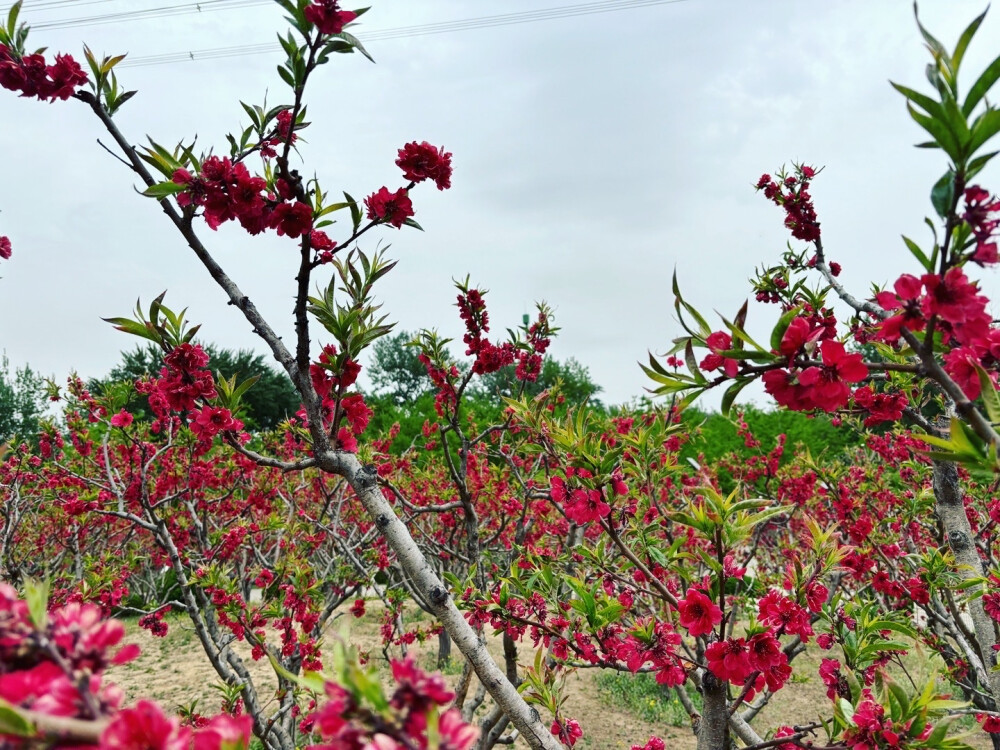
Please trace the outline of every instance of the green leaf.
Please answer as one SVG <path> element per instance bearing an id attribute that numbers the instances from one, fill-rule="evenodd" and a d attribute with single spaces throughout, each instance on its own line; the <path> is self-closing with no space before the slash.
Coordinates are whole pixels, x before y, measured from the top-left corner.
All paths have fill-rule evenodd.
<path id="1" fill-rule="evenodd" d="M 793 319 L 799 315 L 800 311 L 800 307 L 794 307 L 786 312 L 780 317 L 771 334 L 770 341 L 771 350 L 780 353 L 782 340 Z"/>
<path id="2" fill-rule="evenodd" d="M 907 108 L 912 118 L 926 131 L 930 134 L 935 141 L 956 164 L 961 161 L 962 152 L 960 146 L 952 132 L 940 121 L 917 112 L 908 101 Z"/>
<path id="3" fill-rule="evenodd" d="M 986 165 L 990 161 L 1000 152 L 994 151 L 977 157 L 970 162 L 967 168 L 966 175 L 967 180 L 969 180 L 976 176 Z"/>
<path id="4" fill-rule="evenodd" d="M 291 72 L 283 65 L 278 65 L 277 70 L 279 75 L 286 84 L 294 90 L 296 87 L 295 80 Z"/>
<path id="5" fill-rule="evenodd" d="M 971 114 L 980 101 L 984 98 L 992 87 L 1000 77 L 1000 57 L 996 57 L 971 87 L 962 108 L 963 114 L 967 117 Z"/>
<path id="6" fill-rule="evenodd" d="M 903 95 L 910 101 L 925 110 L 928 115 L 938 120 L 944 120 L 945 115 L 942 105 L 938 102 L 930 97 L 907 87 L 890 81 L 890 85 Z"/>
<path id="7" fill-rule="evenodd" d="M 908 249 L 928 272 L 933 272 L 934 270 L 930 260 L 916 243 L 904 235 L 903 234 L 902 238 Z"/>
<path id="8" fill-rule="evenodd" d="M 22 4 L 22 0 L 19 0 L 13 4 L 9 11 L 7 19 L 7 29 L 9 37 L 12 39 L 16 31 L 17 20 Z"/>
<path id="9" fill-rule="evenodd" d="M 973 38 L 986 15 L 988 11 L 984 11 L 979 16 L 975 18 L 963 32 L 958 41 L 952 56 L 952 66 L 957 76 L 962 61 L 969 44 Z"/>
<path id="10" fill-rule="evenodd" d="M 337 36 L 339 36 L 364 55 L 370 62 L 375 63 L 374 59 L 368 52 L 360 41 L 354 36 L 347 32 L 342 32 Z"/>
<path id="11" fill-rule="evenodd" d="M 692 342 L 690 339 L 685 348 L 685 362 L 695 382 L 699 384 L 707 383 L 707 380 L 698 366 L 694 353 Z"/>
<path id="12" fill-rule="evenodd" d="M 100 68 L 101 73 L 105 75 L 111 71 L 113 67 L 123 60 L 128 55 L 124 54 L 105 58 Z"/>
<path id="13" fill-rule="evenodd" d="M 34 579 L 26 579 L 24 587 L 24 598 L 27 603 L 30 619 L 36 629 L 41 630 L 46 626 L 50 584 L 49 580 L 41 581 Z"/>
<path id="14" fill-rule="evenodd" d="M 24 717 L 10 704 L 0 698 L 0 735 L 8 735 L 24 737 L 33 737 L 36 733 L 34 725 Z"/>
<path id="15" fill-rule="evenodd" d="M 935 184 L 931 192 L 931 202 L 939 216 L 945 220 L 952 209 L 954 198 L 954 172 L 949 169 Z"/>
<path id="16" fill-rule="evenodd" d="M 979 363 L 974 363 L 981 387 L 981 395 L 986 411 L 991 423 L 996 424 L 1000 423 L 1000 398 L 991 378 L 984 368 Z"/>
<path id="17" fill-rule="evenodd" d="M 971 134 L 971 139 L 968 146 L 968 154 L 973 154 L 990 139 L 1000 131 L 1000 110 L 989 110 L 981 115 L 973 124 Z"/>
<path id="18" fill-rule="evenodd" d="M 362 213 L 361 208 L 351 195 L 344 191 L 345 201 L 349 204 L 353 226 L 353 233 L 357 234 L 362 218 Z"/>
<path id="19" fill-rule="evenodd" d="M 685 330 L 693 336 L 697 336 L 703 339 L 708 337 L 712 332 L 706 320 L 698 313 L 696 309 L 684 301 L 680 291 L 676 270 L 675 268 L 672 281 L 672 289 L 675 296 L 675 309 L 677 310 L 681 323 Z M 700 329 L 698 332 L 693 331 L 687 326 L 681 311 L 681 306 L 694 318 Z"/>
<path id="20" fill-rule="evenodd" d="M 165 181 L 149 187 L 141 193 L 142 195 L 155 198 L 161 200 L 167 197 L 183 192 L 187 186 L 169 181 Z"/>
<path id="21" fill-rule="evenodd" d="M 732 406 L 739 393 L 754 380 L 751 379 L 738 380 L 728 387 L 722 398 L 720 410 L 723 417 L 729 418 Z"/>

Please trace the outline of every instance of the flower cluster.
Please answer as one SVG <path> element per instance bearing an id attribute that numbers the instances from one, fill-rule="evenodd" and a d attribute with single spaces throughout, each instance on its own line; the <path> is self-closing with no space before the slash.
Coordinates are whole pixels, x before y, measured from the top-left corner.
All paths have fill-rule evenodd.
<path id="1" fill-rule="evenodd" d="M 979 186 L 971 186 L 965 190 L 964 197 L 966 209 L 961 218 L 967 223 L 972 232 L 975 244 L 975 248 L 969 257 L 974 262 L 982 266 L 996 264 L 1000 259 L 994 237 L 1000 223 L 1000 201 Z"/>
<path id="2" fill-rule="evenodd" d="M 373 412 L 367 405 L 361 393 L 355 393 L 344 395 L 344 391 L 354 385 L 362 367 L 354 360 L 346 359 L 340 365 L 335 345 L 326 345 L 317 362 L 310 366 L 310 374 L 314 388 L 322 400 L 322 406 L 325 428 L 337 430 L 337 448 L 352 452 L 357 450 L 356 437 L 362 434 L 367 427 Z M 297 416 L 305 421 L 305 411 L 301 410 Z M 348 424 L 340 426 L 344 420 Z"/>
<path id="3" fill-rule="evenodd" d="M 898 342 L 904 330 L 915 332 L 923 331 L 931 320 L 935 320 L 935 330 L 941 333 L 943 342 L 953 346 L 944 356 L 943 368 L 959 384 L 970 399 L 978 398 L 981 387 L 978 371 L 979 365 L 992 370 L 1000 359 L 1000 331 L 992 326 L 992 317 L 987 309 L 988 299 L 981 294 L 977 283 L 968 279 L 962 267 L 954 266 L 941 275 L 932 273 L 922 275 L 919 279 L 909 274 L 902 274 L 893 285 L 893 291 L 881 291 L 876 296 L 876 300 L 884 309 L 893 314 L 876 325 L 873 338 L 892 344 Z"/>
<path id="4" fill-rule="evenodd" d="M 275 180 L 275 192 L 268 191 L 267 181 L 262 177 L 252 175 L 242 162 L 233 163 L 228 157 L 211 156 L 205 159 L 197 176 L 186 169 L 177 169 L 171 178 L 175 184 L 184 186 L 185 190 L 177 195 L 178 204 L 186 208 L 192 206 L 202 207 L 205 221 L 214 230 L 227 221 L 237 220 L 250 235 L 257 235 L 268 229 L 274 229 L 279 236 L 297 238 L 312 231 L 313 209 L 309 204 L 296 200 L 291 187 L 282 179 Z"/>
<path id="5" fill-rule="evenodd" d="M 451 187 L 452 168 L 451 163 L 452 153 L 444 151 L 443 147 L 439 149 L 425 141 L 421 143 L 413 142 L 407 144 L 398 151 L 398 157 L 395 163 L 403 170 L 404 178 L 413 182 L 418 183 L 428 179 L 433 180 L 440 191 Z"/>
<path id="6" fill-rule="evenodd" d="M 581 525 L 606 517 L 611 511 L 611 506 L 606 502 L 602 491 L 598 489 L 579 487 L 568 489 L 565 482 L 560 476 L 556 476 L 552 478 L 550 494 L 553 500 L 562 506 L 567 518 L 576 524 Z M 590 473 L 585 470 L 577 470 L 588 478 Z M 570 476 L 571 469 L 567 469 L 567 475 Z"/>
<path id="7" fill-rule="evenodd" d="M 55 62 L 47 65 L 44 56 L 38 53 L 19 56 L 7 46 L 0 44 L 0 87 L 20 93 L 24 97 L 35 97 L 44 101 L 66 100 L 72 96 L 79 87 L 87 83 L 88 79 L 78 63 L 69 55 L 56 55 Z"/>
<path id="8" fill-rule="evenodd" d="M 12 254 L 12 247 L 10 239 L 6 236 L 0 236 L 0 259 L 9 259 Z"/>
<path id="9" fill-rule="evenodd" d="M 765 197 L 784 209 L 786 215 L 785 224 L 795 238 L 810 242 L 820 240 L 820 227 L 809 190 L 810 181 L 816 174 L 815 169 L 804 165 L 795 167 L 796 175 L 782 176 L 778 182 L 767 174 L 762 175 L 756 185 L 757 190 L 763 190 Z"/>
<path id="10" fill-rule="evenodd" d="M 475 288 L 462 291 L 457 298 L 457 304 L 467 332 L 462 339 L 467 346 L 466 354 L 476 356 L 471 370 L 478 374 L 486 374 L 494 372 L 514 362 L 515 352 L 513 344 L 506 342 L 496 346 L 482 335 L 489 332 L 489 318 L 482 292 Z"/>
<path id="11" fill-rule="evenodd" d="M 706 344 L 710 351 L 699 365 L 704 371 L 721 370 L 727 377 L 732 378 L 738 374 L 739 368 L 739 361 L 722 355 L 722 352 L 733 349 L 731 335 L 722 331 L 715 331 L 706 338 Z"/>
<path id="12" fill-rule="evenodd" d="M 451 708 L 436 716 L 436 744 L 431 745 L 430 717 L 454 698 L 454 693 L 448 690 L 440 674 L 427 675 L 411 659 L 391 661 L 392 674 L 397 686 L 387 703 L 388 711 L 374 712 L 362 702 L 360 693 L 328 681 L 325 688 L 327 703 L 304 722 L 303 728 L 319 735 L 324 742 L 310 746 L 310 750 L 405 750 L 410 748 L 425 750 L 432 746 L 441 750 L 470 750 L 478 739 L 479 729 L 462 721 L 458 708 Z"/>
<path id="13" fill-rule="evenodd" d="M 520 381 L 536 382 L 542 370 L 542 359 L 550 344 L 553 331 L 550 325 L 549 316 L 544 306 L 539 312 L 538 317 L 527 330 L 527 345 L 531 348 L 520 350 L 517 355 L 517 366 L 515 370 L 515 378 Z"/>
<path id="14" fill-rule="evenodd" d="M 693 588 L 689 588 L 684 599 L 681 599 L 678 603 L 679 622 L 682 627 L 686 628 L 691 636 L 707 635 L 712 632 L 713 628 L 722 621 L 722 611 L 711 599 L 702 592 Z"/>
<path id="15" fill-rule="evenodd" d="M 316 26 L 320 33 L 326 35 L 340 34 L 345 26 L 354 20 L 358 14 L 351 11 L 340 10 L 338 0 L 314 0 L 311 4 L 305 8 L 304 13 L 305 19 L 310 23 Z"/>
<path id="16" fill-rule="evenodd" d="M 808 325 L 803 318 L 795 318 L 782 339 L 780 353 L 788 357 L 792 366 L 787 369 L 775 369 L 767 372 L 761 377 L 766 391 L 781 405 L 793 410 L 804 411 L 816 409 L 832 412 L 846 405 L 851 395 L 850 384 L 860 382 L 868 376 L 868 369 L 859 353 L 848 353 L 842 343 L 830 339 L 822 341 L 820 345 L 821 361 L 802 366 L 795 364 L 796 355 L 812 343 Z"/>
<path id="17" fill-rule="evenodd" d="M 414 215 L 413 205 L 406 188 L 401 188 L 394 192 L 390 192 L 388 188 L 384 187 L 364 199 L 367 211 L 367 215 L 370 220 L 388 224 L 396 228 L 401 228 L 408 218 Z"/>
<path id="18" fill-rule="evenodd" d="M 196 732 L 181 726 L 177 717 L 167 717 L 157 704 L 142 699 L 134 707 L 121 709 L 122 690 L 103 681 L 103 672 L 109 665 L 126 663 L 138 656 L 139 648 L 133 645 L 118 647 L 126 631 L 120 622 L 103 618 L 100 608 L 92 604 L 71 603 L 55 609 L 40 618 L 10 585 L 0 584 L 0 699 L 17 710 L 32 710 L 38 730 L 65 741 L 59 747 L 71 746 L 87 750 L 108 750 L 132 747 L 155 747 L 167 750 L 187 750 L 193 745 L 196 750 L 245 750 L 249 743 L 250 718 L 219 715 Z M 92 721 L 101 732 L 97 744 L 74 740 L 72 724 L 60 724 L 61 719 Z M 0 735 L 0 745 L 14 749 L 35 747 L 34 738 Z"/>

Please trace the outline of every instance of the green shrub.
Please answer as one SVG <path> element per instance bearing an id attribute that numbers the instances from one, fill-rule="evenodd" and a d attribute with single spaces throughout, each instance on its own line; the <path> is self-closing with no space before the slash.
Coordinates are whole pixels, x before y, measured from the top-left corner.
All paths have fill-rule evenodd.
<path id="1" fill-rule="evenodd" d="M 626 709 L 644 721 L 656 724 L 665 724 L 678 727 L 689 725 L 690 719 L 687 712 L 672 688 L 658 684 L 652 674 L 646 673 L 635 674 L 611 671 L 604 671 L 598 674 L 596 681 L 600 693 L 608 704 Z M 690 688 L 688 693 L 696 708 L 700 710 L 702 697 Z"/>

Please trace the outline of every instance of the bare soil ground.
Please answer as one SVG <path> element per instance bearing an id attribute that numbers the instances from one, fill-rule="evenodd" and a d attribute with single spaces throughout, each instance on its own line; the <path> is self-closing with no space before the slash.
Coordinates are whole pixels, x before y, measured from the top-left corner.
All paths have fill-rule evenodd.
<path id="1" fill-rule="evenodd" d="M 166 707 L 189 706 L 194 702 L 199 713 L 212 714 L 220 708 L 221 694 L 214 686 L 220 682 L 190 626 L 182 618 L 171 618 L 168 637 L 157 638 L 129 623 L 129 641 L 138 643 L 143 654 L 131 663 L 109 670 L 109 678 L 125 690 L 127 703 L 142 697 L 154 698 Z M 565 715 L 579 720 L 585 734 L 576 747 L 585 750 L 628 750 L 634 742 L 641 745 L 652 735 L 661 736 L 672 750 L 693 750 L 696 742 L 689 726 L 658 725 L 641 720 L 630 710 L 616 706 L 597 686 L 595 670 L 579 670 L 568 677 Z M 761 713 L 752 725 L 762 734 L 783 724 L 806 723 L 817 719 L 829 706 L 824 687 L 816 674 L 822 653 L 810 650 L 796 659 L 795 681 L 787 685 Z M 368 651 L 376 663 L 382 659 L 377 609 L 370 605 L 368 614 L 359 620 L 347 614 L 334 622 L 330 633 L 343 633 L 349 643 L 362 651 Z M 276 684 L 268 661 L 252 662 L 247 645 L 240 642 L 234 649 L 245 658 L 262 697 Z M 423 644 L 415 644 L 409 649 L 423 667 L 431 669 L 436 656 L 437 638 L 433 637 Z M 967 740 L 976 747 L 990 748 L 986 735 L 975 730 Z M 535 658 L 531 650 L 522 646 L 522 663 L 529 663 Z M 447 671 L 445 677 L 453 684 L 459 677 L 456 669 Z M 524 748 L 526 744 L 518 742 L 513 747 Z M 497 641 L 497 657 L 502 652 Z M 412 618 L 420 619 L 422 612 Z"/>

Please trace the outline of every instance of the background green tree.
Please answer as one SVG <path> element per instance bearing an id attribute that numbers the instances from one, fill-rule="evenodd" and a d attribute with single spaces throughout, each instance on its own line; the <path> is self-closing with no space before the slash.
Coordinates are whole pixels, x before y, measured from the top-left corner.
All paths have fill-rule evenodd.
<path id="1" fill-rule="evenodd" d="M 12 372 L 7 356 L 3 355 L 0 359 L 0 444 L 9 441 L 16 436 L 22 440 L 31 440 L 37 435 L 39 421 L 45 410 L 45 392 L 43 379 L 27 365 Z"/>
<path id="2" fill-rule="evenodd" d="M 287 377 L 269 365 L 264 355 L 247 350 L 222 349 L 213 344 L 202 345 L 210 358 L 209 366 L 213 372 L 226 378 L 237 377 L 238 383 L 255 376 L 260 377 L 244 396 L 242 402 L 245 410 L 241 417 L 249 429 L 272 430 L 300 408 L 300 399 Z M 122 381 L 132 382 L 147 375 L 157 375 L 163 366 L 163 351 L 154 345 L 137 346 L 134 350 L 123 352 L 121 360 L 106 377 L 90 381 L 89 386 L 93 392 L 102 392 L 109 384 Z M 136 394 L 136 402 L 129 407 L 136 417 L 144 420 L 153 418 L 146 397 Z"/>

